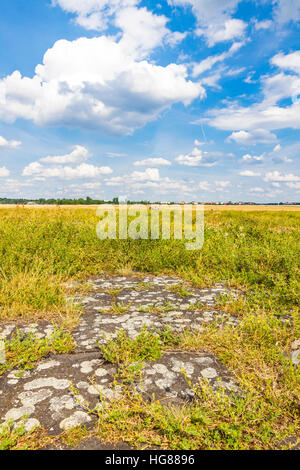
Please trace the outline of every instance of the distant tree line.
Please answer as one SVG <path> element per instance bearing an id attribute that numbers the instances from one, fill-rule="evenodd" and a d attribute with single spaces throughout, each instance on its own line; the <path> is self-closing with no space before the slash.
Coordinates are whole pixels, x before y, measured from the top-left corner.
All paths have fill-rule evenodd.
<path id="1" fill-rule="evenodd" d="M 47 205 L 89 205 L 112 204 L 118 204 L 119 202 L 118 198 L 116 197 L 109 201 L 107 200 L 103 200 L 93 199 L 89 197 L 84 198 L 70 199 L 62 198 L 64 199 L 58 199 L 52 198 L 48 199 L 44 198 L 34 199 L 12 198 L 0 198 L 0 204 L 13 204 L 24 205 L 28 204 Z M 215 202 L 199 203 L 206 205 L 206 204 L 210 205 L 214 204 L 219 205 L 273 205 L 299 205 L 299 202 L 284 202 L 264 203 L 246 202 L 238 203 L 230 201 L 225 203 L 213 203 Z M 128 200 L 125 204 L 146 204 L 144 205 L 154 204 L 149 201 L 132 201 Z M 170 205 L 177 204 L 173 202 L 169 202 Z"/>
<path id="2" fill-rule="evenodd" d="M 44 198 L 34 199 L 12 198 L 0 198 L 0 204 L 15 204 L 24 205 L 32 203 L 39 205 L 94 205 L 107 204 L 111 203 L 114 204 L 118 204 L 119 202 L 118 198 L 113 198 L 111 201 L 94 199 L 87 197 L 86 198 L 70 199 L 62 198 L 64 199 L 56 199 L 52 198 L 48 199 Z M 127 204 L 137 204 L 135 203 L 144 204 L 150 204 L 150 201 L 138 201 L 140 202 L 132 201 L 126 201 Z"/>

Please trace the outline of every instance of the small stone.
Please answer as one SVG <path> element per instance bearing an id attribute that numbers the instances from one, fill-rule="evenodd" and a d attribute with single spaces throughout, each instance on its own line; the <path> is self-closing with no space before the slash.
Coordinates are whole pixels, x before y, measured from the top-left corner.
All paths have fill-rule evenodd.
<path id="1" fill-rule="evenodd" d="M 37 368 L 38 371 L 44 370 L 55 367 L 60 365 L 59 361 L 51 360 L 49 361 L 40 363 Z"/>
<path id="2" fill-rule="evenodd" d="M 102 368 L 100 368 L 96 370 L 95 373 L 96 376 L 101 377 L 107 375 L 107 373 L 108 373 L 106 369 Z"/>
<path id="3" fill-rule="evenodd" d="M 297 350 L 292 353 L 292 357 L 291 358 L 294 365 L 298 365 L 300 362 L 300 349 Z"/>
<path id="4" fill-rule="evenodd" d="M 67 380 L 63 379 L 58 379 L 54 377 L 48 377 L 46 378 L 42 378 L 36 379 L 30 382 L 28 382 L 24 385 L 24 389 L 27 390 L 31 390 L 39 388 L 52 387 L 59 390 L 65 389 L 69 387 L 69 383 Z"/>
<path id="5" fill-rule="evenodd" d="M 300 348 L 300 339 L 298 340 L 296 340 L 292 342 L 291 347 L 292 350 L 296 350 Z"/>
<path id="6" fill-rule="evenodd" d="M 27 432 L 29 433 L 33 431 L 34 429 L 35 428 L 40 426 L 40 422 L 36 419 L 35 418 L 31 418 L 27 420 L 24 426 L 26 431 Z"/>
<path id="7" fill-rule="evenodd" d="M 33 406 L 38 403 L 45 400 L 46 399 L 52 395 L 52 391 L 48 389 L 42 389 L 36 392 L 30 391 L 22 392 L 18 397 L 21 401 L 24 407 L 25 406 Z"/>
<path id="8" fill-rule="evenodd" d="M 8 420 L 16 421 L 26 415 L 31 415 L 35 410 L 34 406 L 22 406 L 24 407 L 17 408 L 13 408 L 6 413 L 5 418 L 4 416 L 5 421 L 10 421 Z"/>
<path id="9" fill-rule="evenodd" d="M 209 379 L 215 378 L 218 375 L 215 369 L 210 367 L 207 368 L 201 371 L 201 374 L 204 378 Z"/>
<path id="10" fill-rule="evenodd" d="M 76 411 L 74 414 L 69 417 L 64 419 L 60 424 L 60 427 L 62 430 L 66 430 L 70 429 L 74 427 L 80 426 L 91 421 L 91 419 L 87 413 L 80 411 Z"/>

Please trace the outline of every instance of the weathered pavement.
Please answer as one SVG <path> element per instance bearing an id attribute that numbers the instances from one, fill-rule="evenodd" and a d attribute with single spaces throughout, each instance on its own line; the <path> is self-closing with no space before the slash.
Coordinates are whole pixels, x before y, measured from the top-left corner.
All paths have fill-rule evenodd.
<path id="1" fill-rule="evenodd" d="M 160 330 L 171 326 L 175 332 L 182 332 L 187 328 L 201 331 L 205 324 L 214 322 L 221 327 L 226 323 L 237 325 L 237 319 L 217 309 L 217 298 L 221 295 L 237 296 L 237 292 L 227 290 L 221 284 L 209 289 L 186 288 L 185 292 L 181 290 L 182 281 L 173 277 L 163 276 L 103 276 L 89 280 L 93 291 L 84 297 L 69 298 L 70 302 L 81 302 L 85 313 L 81 318 L 79 326 L 75 328 L 72 334 L 76 343 L 76 349 L 73 354 L 56 355 L 39 362 L 33 370 L 20 373 L 16 370 L 9 371 L 0 378 L 0 424 L 11 420 L 16 424 L 26 415 L 26 429 L 30 430 L 39 425 L 44 426 L 50 434 L 57 435 L 63 431 L 79 425 L 92 426 L 96 416 L 88 411 L 102 406 L 101 397 L 112 401 L 122 396 L 122 384 L 113 384 L 117 368 L 114 364 L 106 362 L 101 356 L 98 344 L 103 344 L 115 336 L 121 330 L 125 330 L 130 338 L 135 338 L 139 333 L 143 325 Z M 150 401 L 154 395 L 165 403 L 174 402 L 179 404 L 192 399 L 194 392 L 185 379 L 182 370 L 191 384 L 197 384 L 200 378 L 205 378 L 215 388 L 221 386 L 231 392 L 238 389 L 231 375 L 213 354 L 185 352 L 175 350 L 165 352 L 159 360 L 149 362 L 144 365 L 142 380 L 135 384 L 137 391 Z M 39 337 L 49 336 L 53 331 L 53 325 L 44 321 L 39 323 L 18 327 L 22 333 L 34 332 Z M 16 328 L 16 324 L 0 325 L 0 334 L 8 338 Z"/>

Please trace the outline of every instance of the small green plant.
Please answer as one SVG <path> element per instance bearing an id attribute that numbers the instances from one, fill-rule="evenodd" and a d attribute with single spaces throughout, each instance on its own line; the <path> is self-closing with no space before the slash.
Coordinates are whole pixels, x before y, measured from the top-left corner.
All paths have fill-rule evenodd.
<path id="1" fill-rule="evenodd" d="M 110 340 L 106 345 L 99 345 L 103 357 L 108 361 L 115 364 L 128 364 L 139 361 L 142 362 L 158 359 L 161 357 L 161 342 L 159 336 L 151 332 L 144 325 L 139 334 L 135 339 L 131 339 L 128 335 L 125 330 L 120 330 L 115 338 Z"/>
<path id="2" fill-rule="evenodd" d="M 25 428 L 23 423 L 16 427 L 15 427 L 13 432 L 12 433 L 13 423 L 14 422 L 10 421 L 0 426 L 0 450 L 8 450 L 13 447 L 16 443 L 18 438 L 24 435 L 26 432 Z"/>
<path id="3" fill-rule="evenodd" d="M 50 354 L 64 354 L 69 353 L 74 349 L 75 345 L 71 335 L 56 327 L 50 337 L 42 338 L 38 338 L 34 333 L 22 334 L 19 330 L 8 339 L 5 340 L 6 360 L 5 364 L 0 364 L 0 376 L 6 371 L 15 368 L 26 370 L 34 368 L 36 362 L 46 357 Z"/>
<path id="4" fill-rule="evenodd" d="M 156 332 L 160 339 L 163 348 L 173 347 L 178 345 L 179 344 L 181 339 L 180 335 L 176 334 L 172 328 L 171 327 L 167 327 L 162 330 L 161 330 L 154 328 L 155 333 Z"/>
<path id="5" fill-rule="evenodd" d="M 134 289 L 139 292 L 139 291 L 146 290 L 154 289 L 155 288 L 155 284 L 150 282 L 140 282 Z"/>
<path id="6" fill-rule="evenodd" d="M 88 436 L 88 431 L 86 427 L 87 426 L 79 426 L 70 429 L 64 432 L 60 435 L 60 439 L 61 439 L 63 443 L 71 447 L 75 446 L 81 441 Z"/>
<path id="7" fill-rule="evenodd" d="M 152 313 L 158 315 L 163 315 L 175 309 L 176 307 L 176 305 L 175 305 L 168 301 L 168 302 L 162 304 L 156 305 L 149 305 L 144 307 L 142 306 L 138 308 L 139 311 L 145 313 Z"/>
<path id="8" fill-rule="evenodd" d="M 118 314 L 122 314 L 126 312 L 129 308 L 131 304 L 126 304 L 126 305 L 122 303 L 118 302 L 113 302 L 111 306 L 111 313 Z"/>
<path id="9" fill-rule="evenodd" d="M 182 285 L 184 284 L 179 284 L 177 285 L 173 285 L 169 287 L 168 286 L 168 291 L 169 290 L 174 293 L 184 298 L 185 297 L 194 295 L 192 294 L 194 293 L 189 291 Z"/>
<path id="10" fill-rule="evenodd" d="M 5 450 L 36 450 L 42 447 L 44 447 L 56 441 L 56 437 L 49 437 L 43 428 L 39 427 L 34 428 L 29 432 L 26 431 L 25 426 L 26 417 L 23 417 L 17 425 L 10 421 L 0 425 L 0 451 Z"/>

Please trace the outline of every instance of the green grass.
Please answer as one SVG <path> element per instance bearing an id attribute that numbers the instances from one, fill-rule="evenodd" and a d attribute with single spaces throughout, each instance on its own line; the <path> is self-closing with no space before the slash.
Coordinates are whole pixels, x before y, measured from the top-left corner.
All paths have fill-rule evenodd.
<path id="1" fill-rule="evenodd" d="M 220 303 L 222 309 L 239 316 L 238 328 L 207 326 L 202 333 L 185 333 L 177 338 L 170 332 L 164 332 L 162 337 L 145 330 L 134 342 L 122 333 L 102 350 L 107 360 L 118 364 L 124 373 L 118 378 L 129 382 L 141 372 L 140 364 L 147 360 L 156 359 L 168 345 L 186 351 L 206 351 L 215 354 L 233 374 L 243 393 L 239 396 L 229 397 L 221 392 L 213 395 L 205 382 L 200 382 L 196 391 L 200 398 L 196 405 L 168 409 L 160 403 L 144 403 L 140 398 L 129 394 L 101 410 L 97 433 L 103 440 L 122 440 L 141 447 L 157 445 L 163 448 L 182 449 L 257 449 L 275 448 L 289 436 L 299 435 L 299 372 L 290 361 L 291 343 L 300 337 L 299 301 L 300 217 L 299 212 L 243 211 L 208 211 L 205 215 L 205 241 L 202 251 L 185 251 L 185 242 L 178 240 L 99 240 L 96 235 L 97 218 L 94 210 L 74 208 L 30 209 L 0 209 L 0 320 L 4 321 L 16 319 L 29 320 L 44 318 L 71 325 L 80 314 L 79 307 L 70 305 L 66 298 L 76 290 L 66 289 L 66 282 L 77 279 L 85 290 L 87 278 L 103 271 L 118 273 L 144 272 L 174 274 L 196 286 L 205 287 L 220 282 L 243 291 L 243 295 L 235 300 Z M 44 344 L 27 344 L 25 354 L 17 340 L 11 363 L 22 363 L 32 365 L 43 350 Z M 122 314 L 124 305 L 115 306 L 115 311 Z M 282 323 L 282 317 L 291 319 L 288 324 Z M 142 281 L 137 289 L 148 288 Z M 180 291 L 183 297 L 187 295 L 188 288 Z M 117 292 L 111 291 L 113 300 Z"/>
<path id="2" fill-rule="evenodd" d="M 20 371 L 23 370 L 33 369 L 37 361 L 38 361 L 52 354 L 64 354 L 72 352 L 74 350 L 75 346 L 72 336 L 58 328 L 55 328 L 52 334 L 46 338 L 37 338 L 34 333 L 22 334 L 18 331 L 11 336 L 9 340 L 5 339 L 4 341 L 6 356 L 6 361 L 4 364 L 0 364 L 0 376 L 4 374 L 6 371 L 17 367 Z"/>
<path id="3" fill-rule="evenodd" d="M 68 315 L 70 307 L 65 298 L 64 282 L 71 278 L 84 279 L 103 270 L 115 272 L 123 268 L 145 272 L 166 272 L 178 274 L 200 286 L 206 286 L 225 280 L 231 285 L 248 289 L 247 309 L 272 310 L 285 315 L 299 306 L 299 213 L 215 211 L 206 213 L 205 222 L 205 244 L 201 251 L 185 251 L 185 242 L 178 240 L 99 240 L 96 235 L 97 218 L 94 211 L 89 209 L 46 209 L 30 210 L 16 208 L 0 210 L 0 318 L 26 318 Z"/>

